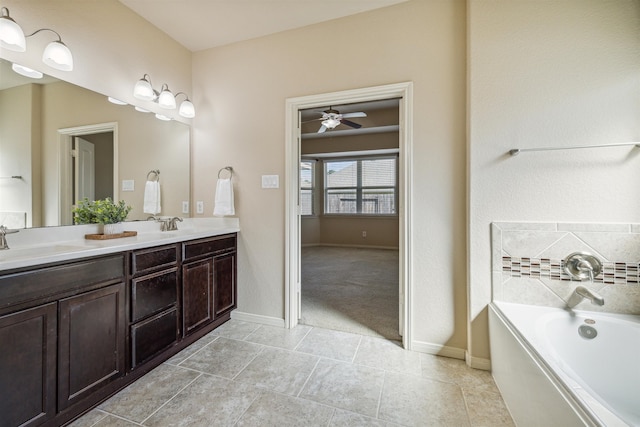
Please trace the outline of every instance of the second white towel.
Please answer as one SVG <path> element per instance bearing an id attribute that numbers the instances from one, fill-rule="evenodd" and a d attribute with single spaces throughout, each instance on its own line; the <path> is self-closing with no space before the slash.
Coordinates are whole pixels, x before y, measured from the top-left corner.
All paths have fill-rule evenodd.
<path id="1" fill-rule="evenodd" d="M 213 214 L 216 216 L 235 215 L 233 185 L 231 179 L 218 179 L 216 186 L 215 201 Z"/>
<path id="2" fill-rule="evenodd" d="M 160 185 L 159 181 L 147 181 L 145 187 L 143 208 L 143 212 L 149 214 L 156 215 L 161 212 L 161 198 Z"/>

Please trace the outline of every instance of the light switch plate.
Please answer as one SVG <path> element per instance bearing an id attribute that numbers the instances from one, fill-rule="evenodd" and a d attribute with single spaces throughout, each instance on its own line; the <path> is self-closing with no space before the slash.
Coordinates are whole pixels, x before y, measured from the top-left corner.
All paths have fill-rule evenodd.
<path id="1" fill-rule="evenodd" d="M 262 188 L 279 188 L 279 175 L 262 175 Z"/>
<path id="2" fill-rule="evenodd" d="M 204 202 L 202 201 L 197 201 L 196 204 L 196 213 L 199 214 L 203 214 L 204 212 Z"/>
<path id="3" fill-rule="evenodd" d="M 189 213 L 189 202 L 187 201 L 183 201 L 182 204 L 182 213 L 186 214 Z"/>
<path id="4" fill-rule="evenodd" d="M 135 190 L 135 181 L 133 180 L 122 180 L 122 186 L 121 191 L 126 192 Z"/>

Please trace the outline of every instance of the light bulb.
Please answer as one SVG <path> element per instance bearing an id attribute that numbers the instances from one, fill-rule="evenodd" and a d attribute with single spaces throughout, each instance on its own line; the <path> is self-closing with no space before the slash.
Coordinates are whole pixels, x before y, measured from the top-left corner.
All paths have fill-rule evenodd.
<path id="1" fill-rule="evenodd" d="M 56 69 L 64 71 L 73 71 L 73 58 L 71 53 L 67 46 L 62 41 L 53 41 L 47 45 L 43 53 L 42 59 L 44 63 Z"/>
<path id="2" fill-rule="evenodd" d="M 195 117 L 195 108 L 193 104 L 190 100 L 187 99 L 180 104 L 179 113 L 180 116 L 187 118 L 191 118 Z"/>
<path id="3" fill-rule="evenodd" d="M 136 98 L 147 101 L 151 101 L 155 100 L 156 96 L 155 92 L 153 89 L 149 80 L 146 79 L 147 75 L 145 74 L 142 79 L 141 79 L 135 84 L 133 93 Z"/>
<path id="4" fill-rule="evenodd" d="M 173 120 L 169 117 L 161 114 L 155 114 L 155 117 L 160 120 L 165 121 L 170 121 Z"/>
<path id="5" fill-rule="evenodd" d="M 0 19 L 0 47 L 17 52 L 26 52 L 26 41 L 24 33 L 20 26 L 9 16 L 9 12 L 6 7 L 2 7 Z"/>
<path id="6" fill-rule="evenodd" d="M 175 109 L 176 107 L 176 103 L 175 98 L 171 91 L 170 91 L 168 87 L 161 91 L 161 92 L 158 99 L 158 103 L 160 107 L 167 109 Z"/>
<path id="7" fill-rule="evenodd" d="M 108 100 L 108 101 L 114 104 L 119 105 L 127 105 L 127 103 L 123 101 L 116 98 L 110 97 L 109 95 Z"/>

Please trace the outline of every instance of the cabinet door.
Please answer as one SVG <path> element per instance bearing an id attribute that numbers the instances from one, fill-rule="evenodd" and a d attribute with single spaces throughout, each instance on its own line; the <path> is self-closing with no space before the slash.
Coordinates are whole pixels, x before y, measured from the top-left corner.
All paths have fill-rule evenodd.
<path id="1" fill-rule="evenodd" d="M 57 303 L 51 303 L 45 305 L 0 317 L 0 342 L 2 346 L 0 353 L 0 412 L 0 424 L 10 426 L 22 426 L 37 425 L 54 416 L 56 408 L 55 397 L 55 382 Z"/>
<path id="2" fill-rule="evenodd" d="M 58 409 L 61 410 L 78 401 L 117 378 L 125 373 L 125 286 L 123 282 L 64 299 L 59 302 L 58 403 Z"/>
<path id="3" fill-rule="evenodd" d="M 182 304 L 183 324 L 183 335 L 186 336 L 192 331 L 205 324 L 213 320 L 213 258 L 207 258 L 202 260 L 183 264 L 183 300 Z"/>
<path id="4" fill-rule="evenodd" d="M 230 253 L 220 256 L 214 258 L 214 306 L 216 318 L 232 309 L 236 308 L 237 291 L 236 282 L 236 253 Z"/>

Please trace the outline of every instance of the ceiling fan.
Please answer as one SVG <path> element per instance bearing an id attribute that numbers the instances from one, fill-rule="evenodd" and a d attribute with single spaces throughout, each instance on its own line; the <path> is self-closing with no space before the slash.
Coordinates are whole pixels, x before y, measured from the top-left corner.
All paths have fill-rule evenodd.
<path id="1" fill-rule="evenodd" d="M 329 109 L 324 111 L 321 118 L 313 120 L 322 120 L 321 124 L 322 124 L 317 133 L 324 133 L 328 129 L 333 129 L 342 124 L 349 126 L 356 129 L 357 129 L 363 126 L 346 119 L 357 117 L 367 117 L 367 114 L 363 112 L 356 112 L 341 114 L 338 110 L 334 110 L 331 106 Z"/>

